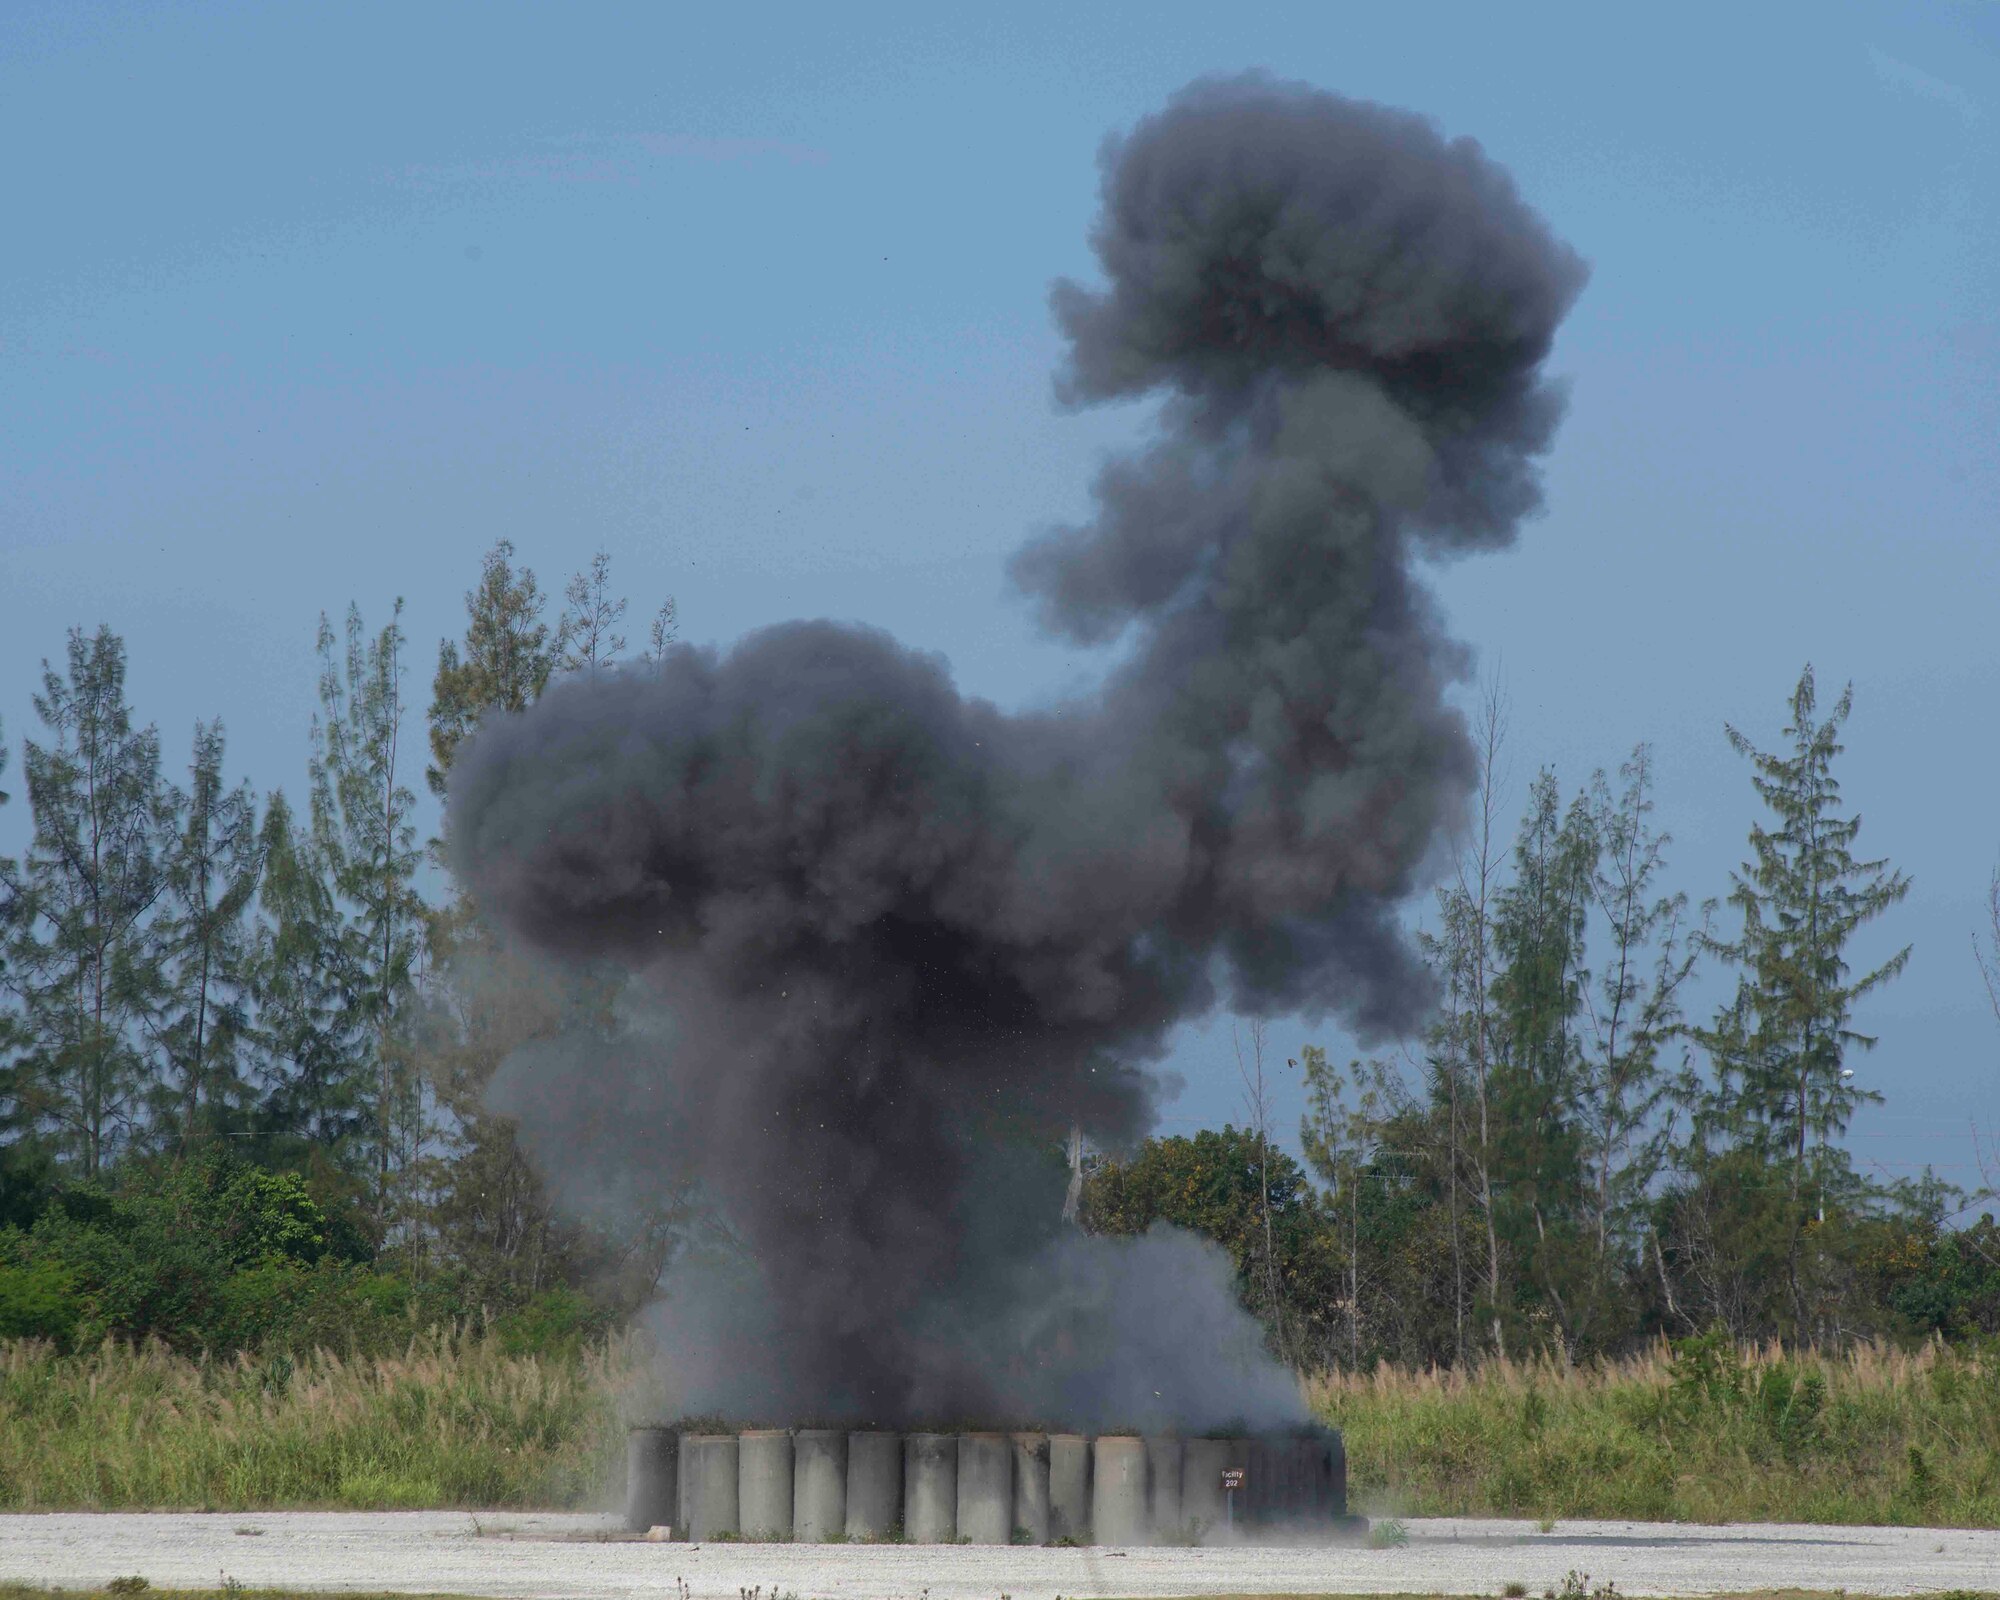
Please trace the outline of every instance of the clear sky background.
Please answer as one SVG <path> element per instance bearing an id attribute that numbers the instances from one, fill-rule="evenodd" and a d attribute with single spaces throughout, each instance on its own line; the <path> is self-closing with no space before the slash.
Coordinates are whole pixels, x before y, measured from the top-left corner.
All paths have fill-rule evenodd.
<path id="1" fill-rule="evenodd" d="M 1756 806 L 1724 721 L 1771 746 L 1802 663 L 1857 689 L 1843 774 L 1865 847 L 1913 874 L 1911 898 L 1866 936 L 1862 959 L 1915 943 L 1909 973 L 1859 1018 L 1883 1045 L 1855 1066 L 1889 1098 L 1853 1129 L 1862 1163 L 1978 1181 L 1974 1124 L 2000 1136 L 2000 1039 L 1970 952 L 2000 837 L 2000 4 L 1337 5 L 907 7 L 7 4 L 0 21 L 0 713 L 14 751 L 0 852 L 25 842 L 18 751 L 42 657 L 61 658 L 67 626 L 107 623 L 128 640 L 133 698 L 180 766 L 196 717 L 225 718 L 233 773 L 297 793 L 304 780 L 317 614 L 358 600 L 372 626 L 404 595 L 417 715 L 484 551 L 505 536 L 551 590 L 606 548 L 636 644 L 659 598 L 677 596 L 687 639 L 721 641 L 795 615 L 865 620 L 948 656 L 966 689 L 1019 706 L 1091 680 L 1102 662 L 1037 637 L 1002 568 L 1023 535 L 1082 513 L 1095 461 L 1144 425 L 1142 410 L 1062 415 L 1051 401 L 1050 278 L 1086 274 L 1098 145 L 1196 75 L 1251 67 L 1420 111 L 1483 144 L 1594 270 L 1553 357 L 1574 398 L 1548 472 L 1549 510 L 1517 547 L 1434 575 L 1450 624 L 1511 697 L 1509 826 L 1540 764 L 1571 789 L 1651 740 L 1677 886 L 1723 896 Z M 1182 1037 L 1169 1130 L 1243 1116 L 1227 1022 Z M 1308 1037 L 1345 1049 L 1334 1030 L 1284 1020 L 1272 1033 L 1279 1063 Z M 1296 1124 L 1297 1086 L 1278 1084 L 1277 1121 Z"/>

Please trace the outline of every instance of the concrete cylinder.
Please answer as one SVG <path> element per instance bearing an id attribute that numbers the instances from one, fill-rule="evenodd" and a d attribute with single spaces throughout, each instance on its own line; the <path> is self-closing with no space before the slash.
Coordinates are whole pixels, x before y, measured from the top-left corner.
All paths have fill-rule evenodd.
<path id="1" fill-rule="evenodd" d="M 792 1536 L 793 1518 L 794 1456 L 792 1439 L 788 1430 L 749 1430 L 738 1435 L 739 1493 L 739 1525 L 744 1539 L 764 1542 L 789 1540 Z"/>
<path id="2" fill-rule="evenodd" d="M 1237 1437 L 1227 1441 L 1229 1449 L 1229 1467 L 1245 1472 L 1245 1486 L 1234 1494 L 1233 1524 L 1238 1533 L 1255 1526 L 1257 1475 L 1260 1469 L 1258 1459 L 1258 1441 L 1248 1437 Z"/>
<path id="3" fill-rule="evenodd" d="M 1315 1434 L 1297 1440 L 1295 1447 L 1298 1476 L 1297 1502 L 1299 1519 L 1315 1527 L 1322 1526 L 1331 1520 L 1330 1498 L 1331 1454 L 1325 1435 Z"/>
<path id="4" fill-rule="evenodd" d="M 847 1438 L 845 1533 L 848 1539 L 862 1543 L 889 1539 L 903 1524 L 903 1439 L 899 1433 L 853 1432 Z"/>
<path id="5" fill-rule="evenodd" d="M 1051 1540 L 1050 1513 L 1050 1444 L 1046 1434 L 1022 1433 L 1013 1436 L 1013 1499 L 1012 1532 L 1031 1545 L 1045 1545 Z"/>
<path id="6" fill-rule="evenodd" d="M 1336 1520 L 1348 1516 L 1347 1459 L 1344 1446 L 1344 1436 L 1339 1429 L 1332 1430 L 1329 1445 L 1330 1515 Z"/>
<path id="7" fill-rule="evenodd" d="M 1097 1439 L 1094 1449 L 1091 1514 L 1094 1542 L 1100 1545 L 1135 1546 L 1149 1544 L 1147 1451 L 1143 1439 L 1129 1436 L 1104 1436 Z"/>
<path id="8" fill-rule="evenodd" d="M 1183 1440 L 1166 1436 L 1150 1436 L 1144 1439 L 1148 1470 L 1148 1516 L 1155 1541 L 1176 1540 L 1186 1532 L 1182 1501 Z"/>
<path id="9" fill-rule="evenodd" d="M 938 1544 L 956 1541 L 957 1476 L 958 1454 L 954 1435 L 925 1433 L 905 1436 L 903 1537 L 910 1543 Z"/>
<path id="10" fill-rule="evenodd" d="M 678 1442 L 673 1430 L 662 1427 L 634 1427 L 628 1434 L 628 1466 L 625 1522 L 629 1530 L 642 1533 L 655 1526 L 678 1524 Z"/>
<path id="11" fill-rule="evenodd" d="M 1266 1528 L 1274 1525 L 1282 1519 L 1284 1489 L 1289 1453 L 1289 1441 L 1258 1436 L 1251 1441 L 1248 1487 L 1249 1522 L 1255 1527 Z"/>
<path id="12" fill-rule="evenodd" d="M 1011 1438 L 999 1433 L 969 1433 L 958 1436 L 956 1537 L 977 1544 L 1010 1544 L 1013 1530 L 1013 1450 Z"/>
<path id="13" fill-rule="evenodd" d="M 1189 1439 L 1183 1445 L 1181 1477 L 1181 1516 L 1183 1525 L 1192 1529 L 1198 1539 L 1208 1543 L 1219 1537 L 1227 1522 L 1227 1509 L 1221 1476 L 1230 1463 L 1230 1441 L 1219 1439 Z"/>
<path id="14" fill-rule="evenodd" d="M 794 1436 L 793 1539 L 802 1542 L 824 1542 L 846 1535 L 847 1434 L 828 1430 L 801 1430 Z"/>
<path id="15" fill-rule="evenodd" d="M 738 1440 L 735 1435 L 681 1435 L 680 1482 L 683 1521 L 688 1539 L 698 1542 L 739 1532 Z"/>
<path id="16" fill-rule="evenodd" d="M 1057 1542 L 1067 1540 L 1076 1544 L 1091 1543 L 1091 1449 L 1089 1439 L 1074 1435 L 1056 1435 L 1049 1438 L 1049 1538 Z"/>

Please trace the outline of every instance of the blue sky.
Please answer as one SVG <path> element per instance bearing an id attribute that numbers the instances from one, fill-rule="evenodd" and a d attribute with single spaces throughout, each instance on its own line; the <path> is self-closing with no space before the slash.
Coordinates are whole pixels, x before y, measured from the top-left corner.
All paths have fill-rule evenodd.
<path id="1" fill-rule="evenodd" d="M 1515 549 L 1434 574 L 1445 614 L 1512 700 L 1510 818 L 1544 762 L 1572 789 L 1642 739 L 1653 742 L 1678 885 L 1721 896 L 1755 808 L 1724 720 L 1770 744 L 1802 662 L 1858 695 L 1842 773 L 1867 846 L 1913 874 L 1911 899 L 1868 934 L 1862 957 L 1915 943 L 1910 972 L 1860 1017 L 1884 1042 L 1858 1069 L 1890 1098 L 1853 1130 L 1862 1162 L 1977 1180 L 1974 1122 L 2000 1136 L 2000 1041 L 1969 948 L 2000 847 L 2000 607 L 2000 5 L 1004 7 L 967 19 L 937 7 L 112 6 L 15 2 L 0 21 L 0 637 L 0 715 L 18 748 L 41 658 L 60 655 L 67 625 L 108 623 L 128 639 L 135 701 L 180 762 L 196 717 L 225 717 L 234 769 L 265 789 L 303 782 L 316 616 L 357 599 L 373 623 L 403 594 L 418 700 L 486 547 L 507 536 L 552 591 L 602 547 L 639 618 L 671 592 L 689 638 L 720 641 L 792 615 L 864 619 L 948 656 L 968 689 L 1019 706 L 1090 680 L 1102 662 L 1038 638 L 1002 571 L 1022 536 L 1081 512 L 1094 462 L 1144 425 L 1137 410 L 1062 415 L 1051 401 L 1050 278 L 1086 274 L 1097 146 L 1195 75 L 1253 67 L 1423 112 L 1484 144 L 1594 269 L 1552 363 L 1573 385 L 1572 410 L 1549 466 L 1549 510 Z M 1169 1129 L 1242 1115 L 1226 1023 L 1183 1039 Z M 1272 1034 L 1281 1061 L 1303 1037 L 1338 1038 L 1285 1021 Z M 0 812 L 0 850 L 20 847 L 21 804 Z"/>

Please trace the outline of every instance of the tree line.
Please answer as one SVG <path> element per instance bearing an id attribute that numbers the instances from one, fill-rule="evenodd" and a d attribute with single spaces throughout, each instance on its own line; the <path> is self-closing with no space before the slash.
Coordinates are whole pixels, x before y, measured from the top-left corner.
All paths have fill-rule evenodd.
<path id="1" fill-rule="evenodd" d="M 0 860 L 0 1333 L 38 1331 L 38 1309 L 66 1282 L 93 1305 L 117 1297 L 76 1226 L 160 1241 L 233 1195 L 257 1211 L 247 1230 L 261 1237 L 302 1206 L 294 1231 L 340 1239 L 339 1260 L 393 1271 L 408 1283 L 454 1282 L 463 1307 L 589 1282 L 616 1301 L 643 1297 L 663 1258 L 664 1222 L 588 1229 L 559 1219 L 504 1123 L 484 1113 L 480 1092 L 504 1054 L 574 1000 L 484 980 L 503 961 L 458 897 L 427 901 L 421 879 L 438 842 L 419 840 L 416 775 L 441 794 L 457 746 L 490 709 L 522 710 L 562 675 L 603 672 L 626 655 L 626 600 L 613 592 L 607 555 L 571 580 L 555 618 L 536 579 L 503 540 L 486 555 L 461 639 L 440 643 L 427 713 L 428 762 L 417 755 L 401 601 L 372 629 L 357 606 L 317 626 L 318 701 L 299 798 L 228 778 L 223 722 L 198 722 L 180 770 L 130 708 L 126 646 L 109 627 L 71 630 L 61 665 L 46 662 L 20 764 L 31 835 L 23 856 Z M 657 660 L 678 631 L 671 598 L 651 618 L 641 657 Z M 142 1309 L 138 1326 L 104 1318 L 105 1332 L 173 1331 Z M 245 1177 L 260 1171 L 296 1177 L 280 1194 Z M 226 1274 L 249 1262 L 224 1254 L 210 1264 Z M 327 1252 L 316 1246 L 293 1264 L 314 1267 Z"/>
<path id="2" fill-rule="evenodd" d="M 1943 1184 L 1876 1182 L 1856 1169 L 1843 1138 L 1857 1107 L 1880 1098 L 1854 1078 L 1855 1005 L 1902 970 L 1908 949 L 1863 973 L 1849 965 L 1854 935 L 1908 893 L 1906 876 L 1862 854 L 1834 772 L 1852 691 L 1823 710 L 1808 667 L 1773 750 L 1728 727 L 1762 811 L 1724 898 L 1697 904 L 1671 887 L 1648 747 L 1566 796 L 1553 771 L 1538 772 L 1510 842 L 1502 815 L 1505 706 L 1491 691 L 1474 719 L 1481 778 L 1455 867 L 1427 915 L 1420 944 L 1437 992 L 1431 1024 L 1397 1056 L 1340 1065 L 1315 1045 L 1278 1067 L 1254 1023 L 1255 1125 L 1163 1140 L 1093 1163 L 1082 1192 L 1086 1226 L 1128 1232 L 1168 1219 L 1210 1234 L 1236 1254 L 1245 1298 L 1286 1358 L 1304 1366 L 1458 1362 L 1551 1349 L 1579 1357 L 1720 1325 L 1739 1335 L 1824 1343 L 1887 1332 L 2000 1327 L 2000 1244 L 1990 1223 L 1951 1230 Z M 605 554 L 567 584 L 558 610 L 504 540 L 485 556 L 461 637 L 440 642 L 418 754 L 401 602 L 372 630 L 357 607 L 317 628 L 318 700 L 299 799 L 228 779 L 222 722 L 197 723 L 182 767 L 129 706 L 125 646 L 109 628 L 72 631 L 61 667 L 46 663 L 21 761 L 31 838 L 19 860 L 0 860 L 0 1332 L 31 1330 L 50 1294 L 100 1307 L 114 1299 L 78 1230 L 124 1228 L 134 1283 L 177 1231 L 321 1240 L 290 1261 L 301 1271 L 365 1266 L 465 1305 L 585 1289 L 610 1313 L 648 1296 L 692 1211 L 692 1196 L 641 1218 L 562 1219 L 483 1093 L 514 1046 L 580 1017 L 609 1024 L 612 980 L 588 972 L 527 983 L 437 867 L 440 841 L 419 839 L 416 778 L 441 795 L 457 748 L 486 714 L 524 710 L 560 678 L 659 661 L 678 630 L 671 598 L 651 617 L 635 659 Z M 1261 1108 L 1265 1068 L 1303 1078 L 1302 1163 L 1276 1146 Z M 1703 1018 L 1687 1009 L 1701 967 L 1726 975 L 1724 1003 Z M 255 1224 L 215 1224 L 217 1195 L 262 1205 Z M 149 1332 L 144 1310 L 77 1326 Z M 252 1259 L 214 1257 L 225 1277 Z M 245 1173 L 290 1175 L 277 1190 Z"/>
<path id="3" fill-rule="evenodd" d="M 1337 1064 L 1315 1045 L 1285 1063 L 1304 1078 L 1303 1164 L 1273 1148 L 1265 1125 L 1151 1142 L 1130 1158 L 1102 1160 L 1086 1183 L 1086 1214 L 1097 1228 L 1134 1232 L 1161 1218 L 1201 1227 L 1232 1244 L 1246 1304 L 1265 1318 L 1275 1344 L 1307 1365 L 1452 1364 L 1489 1355 L 1618 1353 L 1646 1340 L 1708 1332 L 1831 1347 L 1862 1337 L 2000 1332 L 2000 1236 L 1989 1217 L 1962 1230 L 1946 1225 L 1964 1195 L 1933 1178 L 1883 1183 L 1858 1170 L 1843 1140 L 1856 1109 L 1883 1097 L 1858 1081 L 1851 1060 L 1876 1042 L 1853 1025 L 1856 1004 L 1904 970 L 1908 946 L 1864 971 L 1853 966 L 1855 934 L 1906 897 L 1908 877 L 1859 851 L 1860 819 L 1845 808 L 1836 770 L 1852 687 L 1824 708 L 1810 665 L 1793 688 L 1781 740 L 1770 750 L 1726 726 L 1761 809 L 1725 897 L 1698 904 L 1666 885 L 1670 836 L 1656 822 L 1655 773 L 1647 745 L 1567 797 L 1551 770 L 1537 773 L 1510 843 L 1497 810 L 1505 731 L 1501 698 L 1489 691 L 1476 722 L 1482 782 L 1451 879 L 1437 894 L 1420 943 L 1439 996 L 1431 1025 L 1398 1057 Z M 1707 963 L 1725 996 L 1709 1016 L 1690 1014 L 1695 975 Z M 1986 962 L 1998 1016 L 2000 981 Z"/>

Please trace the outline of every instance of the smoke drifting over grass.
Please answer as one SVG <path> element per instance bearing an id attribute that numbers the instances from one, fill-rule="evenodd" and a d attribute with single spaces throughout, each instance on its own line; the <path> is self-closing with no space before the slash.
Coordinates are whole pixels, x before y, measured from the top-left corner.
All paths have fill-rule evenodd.
<path id="1" fill-rule="evenodd" d="M 1104 286 L 1057 285 L 1051 303 L 1071 346 L 1056 388 L 1067 404 L 1158 396 L 1156 442 L 1100 473 L 1092 521 L 1030 542 L 1012 568 L 1049 630 L 1083 643 L 1126 645 L 1096 695 L 1049 712 L 1013 716 L 956 690 L 943 663 L 867 628 L 803 621 L 757 631 L 726 651 L 679 648 L 659 670 L 561 684 L 525 715 L 489 721 L 460 756 L 449 793 L 453 866 L 488 917 L 554 955 L 612 964 L 628 975 L 616 1037 L 566 1037 L 518 1054 L 495 1088 L 557 1184 L 639 1194 L 664 1171 L 695 1173 L 746 1246 L 747 1260 L 670 1283 L 663 1315 L 690 1408 L 768 1414 L 1056 1416 L 1072 1422 L 1278 1420 L 1297 1391 L 1259 1356 L 1216 1251 L 1179 1234 L 1123 1243 L 1058 1235 L 1061 1172 L 1043 1157 L 1073 1120 L 1114 1143 L 1150 1125 L 1153 1061 L 1174 1024 L 1217 1008 L 1335 1014 L 1367 1037 L 1416 1022 L 1429 991 L 1393 919 L 1468 789 L 1470 751 L 1442 690 L 1464 665 L 1410 573 L 1414 557 L 1502 547 L 1540 500 L 1537 469 L 1562 407 L 1541 366 L 1585 273 L 1480 151 L 1402 113 L 1254 76 L 1197 83 L 1104 152 L 1103 209 L 1093 235 Z"/>

